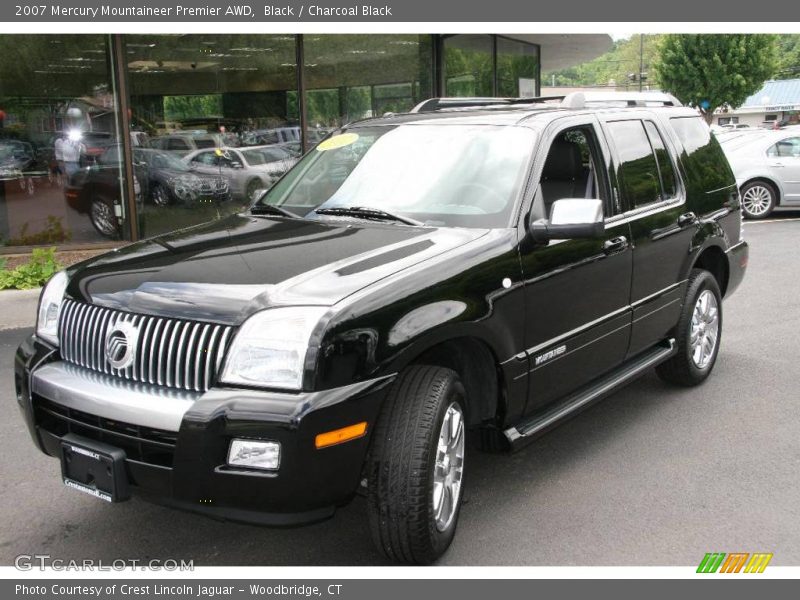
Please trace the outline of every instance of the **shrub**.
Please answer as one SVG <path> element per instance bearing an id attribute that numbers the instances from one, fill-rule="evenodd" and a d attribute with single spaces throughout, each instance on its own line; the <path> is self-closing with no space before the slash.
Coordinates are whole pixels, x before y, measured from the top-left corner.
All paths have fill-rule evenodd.
<path id="1" fill-rule="evenodd" d="M 61 268 L 55 257 L 55 247 L 46 249 L 42 248 L 34 249 L 30 260 L 12 270 L 5 270 L 5 259 L 0 266 L 0 289 L 30 289 L 42 286 Z"/>

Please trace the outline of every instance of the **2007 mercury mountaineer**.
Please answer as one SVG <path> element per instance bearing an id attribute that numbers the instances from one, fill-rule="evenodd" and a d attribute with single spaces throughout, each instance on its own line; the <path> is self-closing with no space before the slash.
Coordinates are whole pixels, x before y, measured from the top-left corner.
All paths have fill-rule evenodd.
<path id="1" fill-rule="evenodd" d="M 723 301 L 741 282 L 748 258 L 735 179 L 718 145 L 697 113 L 666 95 L 573 95 L 561 99 L 432 99 L 412 111 L 348 125 L 325 139 L 244 213 L 136 243 L 57 273 L 42 292 L 35 334 L 22 344 L 16 357 L 17 399 L 34 441 L 43 452 L 60 458 L 64 484 L 112 502 L 134 495 L 225 519 L 280 525 L 319 521 L 363 489 L 374 543 L 393 560 L 427 564 L 443 554 L 454 536 L 461 500 L 468 430 L 480 449 L 514 449 L 654 366 L 665 381 L 694 386 L 709 377 L 720 349 Z"/>

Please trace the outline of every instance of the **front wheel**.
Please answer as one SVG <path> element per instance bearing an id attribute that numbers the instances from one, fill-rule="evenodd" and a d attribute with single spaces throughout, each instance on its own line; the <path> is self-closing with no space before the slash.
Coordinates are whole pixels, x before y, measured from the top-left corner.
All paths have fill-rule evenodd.
<path id="1" fill-rule="evenodd" d="M 714 366 L 719 350 L 722 331 L 722 307 L 721 294 L 716 280 L 707 270 L 694 269 L 689 279 L 685 301 L 676 331 L 677 352 L 672 358 L 658 366 L 656 370 L 661 379 L 668 382 L 686 386 L 693 386 L 703 382 L 710 374 Z"/>
<path id="2" fill-rule="evenodd" d="M 119 239 L 119 232 L 114 207 L 114 202 L 108 199 L 101 197 L 96 197 L 92 199 L 90 209 L 90 220 L 95 229 L 102 235 L 111 239 Z"/>
<path id="3" fill-rule="evenodd" d="M 257 193 L 265 187 L 262 181 L 258 179 L 254 179 L 249 181 L 246 187 L 245 194 L 245 200 L 249 202 L 255 200 Z"/>
<path id="4" fill-rule="evenodd" d="M 418 365 L 404 371 L 389 393 L 376 425 L 367 467 L 369 521 L 373 540 L 378 548 L 390 559 L 403 563 L 428 564 L 436 560 L 447 550 L 454 536 L 462 499 L 466 431 L 464 390 L 456 372 L 446 368 Z"/>

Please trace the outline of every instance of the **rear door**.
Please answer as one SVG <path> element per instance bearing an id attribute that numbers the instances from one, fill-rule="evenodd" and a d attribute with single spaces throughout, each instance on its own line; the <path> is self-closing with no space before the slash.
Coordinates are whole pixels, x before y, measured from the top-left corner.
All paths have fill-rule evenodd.
<path id="1" fill-rule="evenodd" d="M 525 335 L 529 368 L 529 396 L 527 412 L 533 412 L 619 365 L 623 361 L 628 345 L 630 329 L 629 301 L 632 265 L 628 222 L 612 222 L 618 210 L 608 169 L 611 165 L 608 149 L 594 116 L 559 118 L 543 135 L 540 155 L 534 168 L 538 183 L 528 221 L 549 217 L 553 201 L 571 198 L 597 198 L 603 200 L 607 224 L 605 235 L 599 239 L 551 240 L 546 244 L 522 243 L 521 256 L 526 304 Z"/>
<path id="2" fill-rule="evenodd" d="M 785 200 L 789 203 L 800 203 L 800 136 L 783 138 L 768 150 L 768 164 L 775 177 L 782 182 Z"/>
<path id="3" fill-rule="evenodd" d="M 679 318 L 686 282 L 683 276 L 683 270 L 698 223 L 696 216 L 687 206 L 684 187 L 679 177 L 674 158 L 676 154 L 670 138 L 663 134 L 655 119 L 645 112 L 604 119 L 603 125 L 614 154 L 615 169 L 620 188 L 621 200 L 624 212 L 613 222 L 628 223 L 631 231 L 633 251 L 633 274 L 630 298 L 632 313 L 632 328 L 627 357 L 632 357 L 667 337 Z"/>

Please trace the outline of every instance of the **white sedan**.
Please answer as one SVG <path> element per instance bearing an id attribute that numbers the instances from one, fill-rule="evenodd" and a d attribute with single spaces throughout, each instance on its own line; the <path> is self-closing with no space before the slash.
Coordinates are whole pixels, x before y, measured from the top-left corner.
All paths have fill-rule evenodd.
<path id="1" fill-rule="evenodd" d="M 749 132 L 741 135 L 718 136 L 732 168 L 741 194 L 743 211 L 746 218 L 761 219 L 766 217 L 777 207 L 800 206 L 800 127 L 773 131 L 766 130 Z"/>

